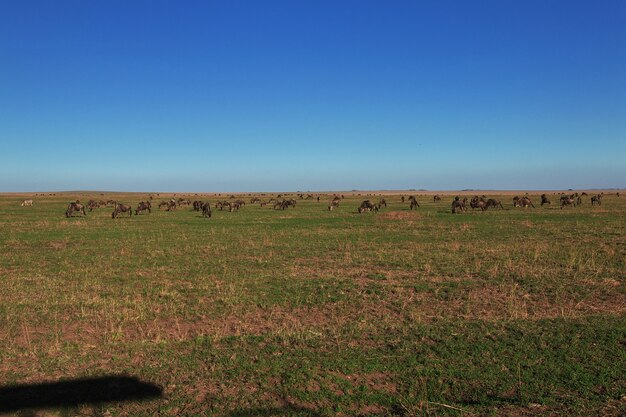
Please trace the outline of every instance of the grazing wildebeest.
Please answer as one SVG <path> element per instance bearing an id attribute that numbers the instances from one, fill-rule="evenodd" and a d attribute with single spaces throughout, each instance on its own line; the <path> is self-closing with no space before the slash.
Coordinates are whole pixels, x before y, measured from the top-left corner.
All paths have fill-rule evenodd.
<path id="1" fill-rule="evenodd" d="M 481 210 L 485 210 L 486 208 L 486 202 L 483 198 L 476 196 L 474 196 L 470 201 L 470 206 L 473 210 L 477 208 L 481 208 Z"/>
<path id="2" fill-rule="evenodd" d="M 151 204 L 148 200 L 147 202 L 140 202 L 137 207 L 134 214 L 139 215 L 139 213 L 146 210 L 150 213 L 151 213 Z"/>
<path id="3" fill-rule="evenodd" d="M 492 198 L 488 199 L 486 202 L 485 210 L 486 209 L 490 207 L 496 208 L 499 206 L 502 210 L 503 208 L 503 207 L 500 201 Z"/>
<path id="4" fill-rule="evenodd" d="M 456 196 L 451 205 L 451 207 L 452 213 L 457 214 L 467 210 L 466 206 L 467 198 L 462 199 L 461 201 L 459 196 Z"/>
<path id="5" fill-rule="evenodd" d="M 375 204 L 369 200 L 364 200 L 358 208 L 358 213 L 362 213 L 366 211 L 378 211 L 379 207 L 377 204 Z"/>
<path id="6" fill-rule="evenodd" d="M 117 203 L 113 212 L 112 213 L 112 218 L 116 218 L 121 213 L 128 213 L 130 218 L 132 215 L 132 208 L 130 205 L 126 205 L 119 203 Z"/>
<path id="7" fill-rule="evenodd" d="M 542 205 L 546 204 L 550 205 L 551 203 L 546 194 L 545 193 L 541 195 L 541 204 L 539 205 L 544 206 Z"/>
<path id="8" fill-rule="evenodd" d="M 29 200 L 23 200 L 23 202 L 21 204 L 22 207 L 27 206 L 32 206 L 33 204 L 33 200 L 31 199 L 27 199 Z"/>
<path id="9" fill-rule="evenodd" d="M 518 198 L 518 200 L 516 202 L 516 207 L 520 207 L 525 208 L 530 207 L 528 206 L 535 208 L 535 207 L 532 202 L 528 197 L 524 196 L 525 197 Z"/>
<path id="10" fill-rule="evenodd" d="M 383 206 L 386 208 L 387 206 L 386 200 L 383 198 L 380 199 L 378 204 L 379 208 Z"/>
<path id="11" fill-rule="evenodd" d="M 87 204 L 87 208 L 88 208 L 90 212 L 93 211 L 94 208 L 98 208 L 100 207 L 100 203 L 98 201 L 94 200 L 89 200 Z"/>
<path id="12" fill-rule="evenodd" d="M 261 201 L 261 199 L 257 197 L 255 197 L 250 200 L 250 201 L 251 204 L 258 203 L 256 202 L 260 203 Z"/>
<path id="13" fill-rule="evenodd" d="M 290 200 L 283 199 L 282 201 L 278 201 L 274 204 L 273 208 L 276 210 L 281 209 L 279 210 L 284 210 L 290 206 L 295 206 L 295 200 L 292 199 Z"/>
<path id="14" fill-rule="evenodd" d="M 570 196 L 564 196 L 560 198 L 561 204 L 561 209 L 566 206 L 570 206 L 570 205 L 574 207 L 576 206 L 575 199 Z"/>
<path id="15" fill-rule="evenodd" d="M 228 208 L 229 211 L 232 211 L 231 204 L 235 204 L 225 200 L 223 201 L 219 201 L 215 204 L 215 208 L 219 208 L 221 212 L 222 211 L 226 208 Z"/>
<path id="16" fill-rule="evenodd" d="M 591 202 L 592 206 L 597 204 L 598 205 L 600 206 L 601 205 L 602 195 L 600 194 L 596 195 L 591 197 Z"/>
<path id="17" fill-rule="evenodd" d="M 176 209 L 177 205 L 176 200 L 172 199 L 171 200 L 165 201 L 163 201 L 158 205 L 159 209 L 165 208 L 167 212 L 168 211 L 171 211 Z"/>
<path id="18" fill-rule="evenodd" d="M 410 210 L 417 209 L 415 208 L 420 207 L 419 204 L 414 196 L 409 196 L 408 201 L 409 199 L 410 205 Z"/>
<path id="19" fill-rule="evenodd" d="M 206 202 L 208 203 L 203 204 L 202 209 L 202 213 L 203 217 L 207 217 L 210 218 L 212 213 L 211 211 L 210 204 L 210 203 Z"/>
<path id="20" fill-rule="evenodd" d="M 78 213 L 82 212 L 85 217 L 86 217 L 86 213 L 85 208 L 83 204 L 81 204 L 79 200 L 76 200 L 76 202 L 70 202 L 65 214 L 67 218 L 72 217 L 73 213 Z"/>
<path id="21" fill-rule="evenodd" d="M 179 198 L 177 202 L 178 205 L 180 206 L 187 205 L 191 205 L 191 201 L 189 199 Z"/>
<path id="22" fill-rule="evenodd" d="M 318 204 L 320 201 L 320 197 L 318 194 L 317 199 Z"/>
<path id="23" fill-rule="evenodd" d="M 107 200 L 106 202 L 106 206 L 109 207 L 114 207 L 116 205 L 116 201 L 112 200 Z"/>
<path id="24" fill-rule="evenodd" d="M 194 201 L 192 205 L 194 211 L 201 211 L 204 204 L 202 201 Z"/>
<path id="25" fill-rule="evenodd" d="M 328 210 L 331 211 L 335 209 L 333 208 L 338 208 L 340 203 L 341 202 L 337 201 L 334 200 L 330 202 L 328 206 Z"/>
<path id="26" fill-rule="evenodd" d="M 433 198 L 433 202 L 437 202 L 441 200 L 441 197 L 438 195 L 434 195 Z"/>

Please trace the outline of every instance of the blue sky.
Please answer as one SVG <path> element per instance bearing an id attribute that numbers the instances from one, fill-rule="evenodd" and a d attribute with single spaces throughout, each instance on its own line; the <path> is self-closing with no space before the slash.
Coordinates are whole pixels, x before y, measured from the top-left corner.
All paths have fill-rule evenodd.
<path id="1" fill-rule="evenodd" d="M 0 4 L 0 191 L 35 191 L 84 189 L 138 191 L 241 191 L 386 189 L 533 189 L 626 187 L 626 1 L 365 1 L 267 1 L 174 2 L 148 1 L 5 1 Z"/>

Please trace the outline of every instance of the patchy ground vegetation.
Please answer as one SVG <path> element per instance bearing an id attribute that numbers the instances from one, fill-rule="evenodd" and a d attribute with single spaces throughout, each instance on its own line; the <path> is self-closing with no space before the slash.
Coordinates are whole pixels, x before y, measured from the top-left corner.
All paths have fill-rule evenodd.
<path id="1" fill-rule="evenodd" d="M 626 355 L 626 199 L 606 194 L 592 206 L 589 195 L 565 211 L 557 204 L 514 209 L 510 196 L 485 196 L 503 204 L 504 209 L 478 210 L 463 210 L 460 215 L 450 214 L 454 195 L 415 195 L 418 206 L 401 201 L 401 196 L 384 195 L 385 207 L 379 195 L 268 195 L 238 196 L 154 195 L 168 210 L 152 210 L 150 214 L 112 219 L 111 206 L 120 214 L 118 201 L 143 211 L 153 196 L 82 194 L 0 196 L 0 385 L 112 374 L 132 375 L 164 387 L 164 397 L 153 401 L 116 403 L 59 410 L 35 411 L 41 415 L 292 415 L 309 416 L 342 415 L 623 415 L 626 411 Z M 92 200 L 104 203 L 88 206 L 92 211 L 68 210 L 68 202 Z M 228 207 L 203 213 L 205 201 Z M 357 214 L 364 200 L 379 209 Z M 542 202 L 539 194 L 519 197 Z M 20 206 L 25 198 L 34 201 L 33 206 Z M 548 194 L 546 198 L 558 202 L 561 196 Z"/>

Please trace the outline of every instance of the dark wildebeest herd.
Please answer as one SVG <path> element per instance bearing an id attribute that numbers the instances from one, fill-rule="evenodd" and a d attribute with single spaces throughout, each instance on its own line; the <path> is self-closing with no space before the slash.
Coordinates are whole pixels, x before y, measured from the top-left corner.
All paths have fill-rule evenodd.
<path id="1" fill-rule="evenodd" d="M 133 207 L 113 200 L 89 200 L 87 204 L 82 204 L 79 199 L 69 203 L 65 214 L 68 218 L 77 215 L 85 217 L 88 211 L 105 207 L 113 207 L 112 218 L 117 218 L 121 215 L 133 216 Z M 502 202 L 496 199 L 475 195 L 470 199 L 466 196 L 455 196 L 451 203 L 451 213 L 458 214 L 467 212 L 468 208 L 484 211 L 490 209 L 504 209 Z M 201 213 L 203 218 L 211 218 L 212 212 L 211 203 L 198 200 L 193 202 L 189 199 L 179 197 L 161 201 L 158 205 L 159 210 L 172 211 L 183 206 L 191 206 L 193 210 Z M 297 200 L 286 195 L 280 194 L 263 198 L 265 194 L 250 198 L 250 204 L 258 204 L 261 208 L 268 205 L 275 210 L 283 210 L 296 207 Z M 571 194 L 559 193 L 560 208 L 580 206 L 583 202 L 583 197 L 588 197 L 592 206 L 601 206 L 604 192 L 590 196 L 585 192 L 580 193 L 576 192 Z M 213 204 L 213 208 L 223 211 L 236 212 L 245 206 L 246 202 L 241 199 L 236 199 L 235 195 L 230 195 L 229 199 L 219 200 Z M 376 212 L 388 206 L 387 200 L 381 196 L 378 201 L 369 199 L 363 200 L 357 208 L 357 213 Z M 536 208 L 527 193 L 526 195 L 512 197 L 513 208 Z M 135 216 L 152 213 L 152 205 L 153 195 L 148 200 L 139 202 L 136 206 L 134 212 Z M 400 201 L 404 204 L 408 203 L 408 210 L 415 210 L 421 206 L 414 195 L 400 195 Z M 327 206 L 328 211 L 332 211 L 339 207 L 344 195 L 333 194 Z M 297 193 L 297 197 L 302 200 L 313 200 L 319 203 L 321 199 L 320 195 Z M 540 206 L 551 205 L 551 201 L 547 194 L 543 193 L 540 197 Z M 433 196 L 433 204 L 439 203 L 443 197 L 438 194 Z M 32 206 L 33 200 L 23 200 L 20 206 Z M 619 191 L 615 195 L 619 198 Z"/>

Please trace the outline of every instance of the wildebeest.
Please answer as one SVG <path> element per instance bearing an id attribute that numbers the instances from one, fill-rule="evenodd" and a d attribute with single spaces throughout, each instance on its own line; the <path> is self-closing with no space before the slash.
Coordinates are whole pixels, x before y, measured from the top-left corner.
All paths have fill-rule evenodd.
<path id="1" fill-rule="evenodd" d="M 531 207 L 535 208 L 535 207 L 532 202 L 529 198 L 525 196 L 520 198 L 516 196 L 514 199 L 514 207 L 519 207 L 526 208 L 530 206 Z"/>
<path id="2" fill-rule="evenodd" d="M 358 208 L 358 213 L 362 213 L 366 211 L 378 211 L 379 207 L 379 205 L 375 204 L 369 200 L 364 200 Z"/>
<path id="3" fill-rule="evenodd" d="M 517 199 L 517 206 L 515 207 L 524 207 L 522 208 L 530 207 L 535 208 L 532 201 L 530 201 L 530 198 L 526 197 L 521 197 Z"/>
<path id="4" fill-rule="evenodd" d="M 22 207 L 27 206 L 32 206 L 33 204 L 33 200 L 31 199 L 27 199 L 29 200 L 23 200 L 21 204 Z"/>
<path id="5" fill-rule="evenodd" d="M 499 206 L 502 210 L 503 208 L 503 207 L 500 201 L 492 198 L 491 198 L 486 201 L 486 209 L 490 207 L 496 208 Z"/>
<path id="6" fill-rule="evenodd" d="M 561 209 L 566 206 L 572 205 L 571 206 L 575 207 L 576 205 L 574 198 L 570 196 L 564 196 L 560 198 L 561 204 Z"/>
<path id="7" fill-rule="evenodd" d="M 387 206 L 386 200 L 383 198 L 380 199 L 378 204 L 379 208 L 383 206 L 386 208 Z"/>
<path id="8" fill-rule="evenodd" d="M 451 207 L 452 213 L 457 214 L 463 212 L 467 210 L 466 204 L 467 200 L 467 198 L 462 199 L 461 201 L 459 196 L 456 196 L 453 201 L 451 205 Z"/>
<path id="9" fill-rule="evenodd" d="M 202 201 L 194 201 L 192 205 L 194 211 L 201 211 L 204 204 Z"/>
<path id="10" fill-rule="evenodd" d="M 471 209 L 480 208 L 483 212 L 491 207 L 495 208 L 499 207 L 503 209 L 501 202 L 492 198 L 486 200 L 485 197 L 481 197 L 475 196 L 470 200 L 470 205 Z"/>
<path id="11" fill-rule="evenodd" d="M 106 206 L 109 207 L 114 207 L 116 205 L 116 201 L 112 200 L 107 200 L 106 202 Z"/>
<path id="12" fill-rule="evenodd" d="M 598 205 L 600 206 L 601 205 L 602 195 L 600 194 L 596 195 L 591 197 L 591 202 L 592 206 L 597 204 Z"/>
<path id="13" fill-rule="evenodd" d="M 210 218 L 212 213 L 211 211 L 210 204 L 208 202 L 202 205 L 202 213 L 203 217 L 207 217 Z"/>
<path id="14" fill-rule="evenodd" d="M 551 203 L 546 194 L 545 193 L 541 195 L 541 204 L 539 205 L 544 206 L 542 205 L 546 204 L 550 205 Z"/>
<path id="15" fill-rule="evenodd" d="M 328 206 L 328 211 L 332 211 L 335 208 L 339 207 L 339 201 L 334 200 L 330 202 Z"/>
<path id="16" fill-rule="evenodd" d="M 138 204 L 136 209 L 135 212 L 136 215 L 139 215 L 139 213 L 146 210 L 150 213 L 151 213 L 151 204 L 148 200 L 147 202 L 141 202 Z"/>
<path id="17" fill-rule="evenodd" d="M 126 205 L 119 203 L 117 203 L 113 212 L 112 213 L 112 218 L 116 218 L 120 213 L 128 213 L 130 218 L 132 215 L 132 208 L 130 205 Z"/>
<path id="18" fill-rule="evenodd" d="M 93 209 L 102 207 L 106 207 L 106 202 L 101 200 L 97 201 L 98 200 L 89 200 L 87 204 L 87 209 L 88 207 L 89 211 L 93 211 Z"/>
<path id="19" fill-rule="evenodd" d="M 433 198 L 433 202 L 437 202 L 441 200 L 441 197 L 438 195 L 434 195 Z"/>
<path id="20" fill-rule="evenodd" d="M 232 211 L 232 204 L 235 204 L 225 200 L 223 201 L 219 201 L 215 204 L 215 208 L 219 208 L 221 212 L 222 211 L 226 208 L 230 211 Z"/>
<path id="21" fill-rule="evenodd" d="M 82 212 L 85 217 L 86 217 L 86 213 L 85 208 L 83 204 L 81 204 L 79 200 L 74 201 L 76 202 L 70 202 L 65 214 L 67 218 L 72 217 L 73 213 L 78 213 Z"/>
<path id="22" fill-rule="evenodd" d="M 470 208 L 474 209 L 479 208 L 483 211 L 487 209 L 486 205 L 486 201 L 481 197 L 475 196 L 470 200 Z"/>
<path id="23" fill-rule="evenodd" d="M 409 196 L 408 199 L 410 203 L 410 210 L 417 209 L 415 208 L 420 207 L 419 204 L 416 199 L 415 196 Z"/>
<path id="24" fill-rule="evenodd" d="M 276 202 L 273 207 L 276 210 L 281 209 L 279 210 L 284 210 L 290 206 L 295 207 L 296 203 L 297 202 L 293 199 L 284 199 L 281 201 L 276 201 Z"/>
<path id="25" fill-rule="evenodd" d="M 166 211 L 169 211 L 176 210 L 176 209 L 178 205 L 175 199 L 170 199 L 169 201 L 165 202 Z M 161 208 L 161 205 L 158 206 Z"/>
<path id="26" fill-rule="evenodd" d="M 401 195 L 401 202 L 404 203 L 405 202 L 405 198 L 404 195 Z"/>

